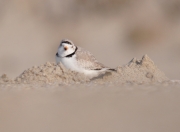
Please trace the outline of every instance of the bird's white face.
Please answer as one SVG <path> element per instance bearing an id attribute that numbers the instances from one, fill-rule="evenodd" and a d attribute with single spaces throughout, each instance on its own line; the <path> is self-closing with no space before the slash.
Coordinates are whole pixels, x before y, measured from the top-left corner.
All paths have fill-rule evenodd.
<path id="1" fill-rule="evenodd" d="M 58 49 L 58 54 L 60 57 L 64 57 L 68 55 L 73 53 L 75 51 L 76 47 L 72 42 L 67 40 L 63 40 L 60 45 Z"/>

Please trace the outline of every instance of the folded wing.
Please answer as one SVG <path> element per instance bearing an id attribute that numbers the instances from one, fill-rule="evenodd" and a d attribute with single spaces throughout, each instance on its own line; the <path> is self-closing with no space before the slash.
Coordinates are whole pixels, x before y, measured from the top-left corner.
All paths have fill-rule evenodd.
<path id="1" fill-rule="evenodd" d="M 109 68 L 105 66 L 99 62 L 97 60 L 89 51 L 87 51 L 80 47 L 78 47 L 78 49 L 76 53 L 76 56 L 78 61 L 78 65 L 86 69 L 96 70 L 100 70 L 104 68 Z"/>

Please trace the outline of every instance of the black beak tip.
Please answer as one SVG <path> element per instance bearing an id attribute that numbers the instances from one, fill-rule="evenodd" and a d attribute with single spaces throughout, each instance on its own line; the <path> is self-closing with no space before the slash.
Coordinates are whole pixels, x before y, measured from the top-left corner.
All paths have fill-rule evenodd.
<path id="1" fill-rule="evenodd" d="M 59 57 L 59 55 L 60 54 L 56 53 L 56 56 Z"/>

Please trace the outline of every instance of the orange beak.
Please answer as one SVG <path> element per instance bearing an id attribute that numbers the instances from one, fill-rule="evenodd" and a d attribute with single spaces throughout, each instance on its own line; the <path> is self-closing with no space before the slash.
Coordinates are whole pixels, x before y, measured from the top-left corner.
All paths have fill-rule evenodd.
<path id="1" fill-rule="evenodd" d="M 66 46 L 64 46 L 64 50 L 67 50 L 69 48 Z"/>

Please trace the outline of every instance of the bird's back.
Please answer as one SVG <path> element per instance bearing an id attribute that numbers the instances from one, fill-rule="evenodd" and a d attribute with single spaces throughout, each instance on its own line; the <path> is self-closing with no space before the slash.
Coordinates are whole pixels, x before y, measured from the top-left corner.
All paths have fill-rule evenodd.
<path id="1" fill-rule="evenodd" d="M 91 70 L 96 70 L 104 68 L 108 68 L 99 62 L 97 60 L 89 51 L 82 49 L 84 48 L 78 47 L 78 49 L 76 53 L 76 58 L 78 62 L 78 65 L 86 69 Z"/>

